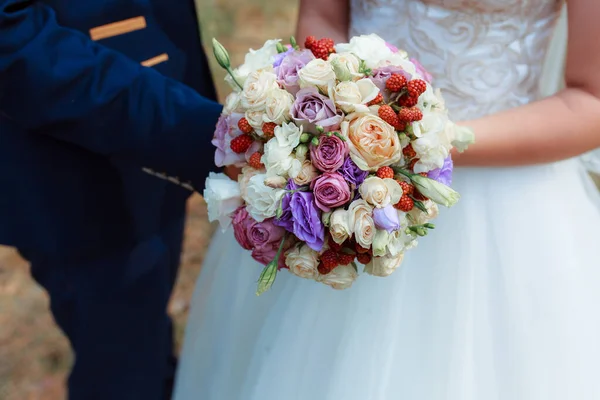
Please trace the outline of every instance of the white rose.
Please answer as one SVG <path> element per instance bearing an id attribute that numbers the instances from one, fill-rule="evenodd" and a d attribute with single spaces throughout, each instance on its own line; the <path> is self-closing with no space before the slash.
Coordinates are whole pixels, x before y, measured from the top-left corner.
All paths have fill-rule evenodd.
<path id="1" fill-rule="evenodd" d="M 213 173 L 211 172 L 206 180 L 205 188 L 203 196 L 207 204 L 209 222 L 218 220 L 223 231 L 231 224 L 231 220 L 230 215 L 238 208 L 243 205 L 239 186 L 237 182 L 232 180 L 223 173 Z"/>
<path id="2" fill-rule="evenodd" d="M 286 265 L 288 266 L 291 273 L 299 277 L 309 279 L 316 279 L 319 274 L 317 268 L 319 264 L 319 253 L 313 250 L 305 244 L 295 246 L 287 252 L 285 260 Z"/>
<path id="3" fill-rule="evenodd" d="M 277 124 L 281 124 L 290 120 L 290 110 L 295 98 L 290 93 L 285 90 L 277 88 L 272 90 L 267 97 L 265 105 L 265 113 L 263 117 L 264 122 L 272 122 Z"/>
<path id="4" fill-rule="evenodd" d="M 275 175 L 276 176 L 268 176 L 265 180 L 265 185 L 272 188 L 280 188 L 280 189 L 285 187 L 287 183 L 287 181 L 284 177 Z"/>
<path id="5" fill-rule="evenodd" d="M 329 274 L 325 275 L 318 275 L 317 281 L 327 285 L 337 290 L 341 290 L 345 289 L 350 288 L 358 276 L 357 272 L 352 265 L 347 265 L 345 266 L 339 266 L 333 269 Z"/>
<path id="6" fill-rule="evenodd" d="M 278 90 L 277 77 L 273 72 L 263 70 L 250 73 L 244 84 L 241 96 L 241 100 L 243 107 L 250 111 L 264 110 L 266 105 L 267 100 L 276 88 Z"/>
<path id="7" fill-rule="evenodd" d="M 332 239 L 338 244 L 342 244 L 349 238 L 352 233 L 349 224 L 349 212 L 341 208 L 334 210 L 330 217 L 329 225 L 329 229 Z"/>
<path id="8" fill-rule="evenodd" d="M 301 88 L 309 87 L 313 86 L 326 90 L 330 84 L 334 84 L 336 80 L 336 77 L 332 67 L 327 61 L 320 59 L 314 59 L 304 66 L 298 73 L 299 80 Z"/>
<path id="9" fill-rule="evenodd" d="M 401 264 L 405 255 L 402 253 L 396 256 L 387 255 L 382 257 L 373 257 L 371 261 L 365 267 L 364 271 L 368 274 L 375 276 L 382 277 L 386 277 L 392 274 Z"/>
<path id="10" fill-rule="evenodd" d="M 356 200 L 351 203 L 348 209 L 348 224 L 354 236 L 357 243 L 362 247 L 368 249 L 371 245 L 376 231 L 372 215 L 373 208 L 364 200 Z"/>
<path id="11" fill-rule="evenodd" d="M 261 222 L 268 218 L 274 217 L 280 204 L 281 200 L 285 193 L 285 190 L 271 188 L 265 185 L 264 182 L 266 178 L 266 174 L 258 174 L 250 178 L 244 199 L 247 205 L 246 209 L 252 218 L 259 222 Z"/>
<path id="12" fill-rule="evenodd" d="M 257 133 L 262 136 L 262 126 L 264 122 L 264 117 L 265 113 L 264 110 L 258 110 L 254 111 L 246 111 L 244 116 L 252 128 L 254 128 Z"/>
<path id="13" fill-rule="evenodd" d="M 302 186 L 310 184 L 319 174 L 319 173 L 310 160 L 303 160 L 300 171 L 294 176 L 290 171 L 290 175 L 293 179 L 296 184 Z"/>
<path id="14" fill-rule="evenodd" d="M 249 74 L 255 71 L 266 69 L 267 70 L 272 70 L 273 59 L 278 53 L 277 48 L 277 44 L 281 40 L 267 40 L 261 49 L 256 50 L 250 49 L 246 55 L 244 64 L 233 71 L 233 74 L 241 85 L 244 85 L 245 81 Z M 233 81 L 230 76 L 226 76 L 226 80 L 234 90 L 240 90 Z"/>
<path id="15" fill-rule="evenodd" d="M 225 114 L 239 113 L 243 113 L 241 105 L 241 100 L 239 92 L 232 92 L 226 97 L 224 106 L 223 110 Z"/>
<path id="16" fill-rule="evenodd" d="M 330 97 L 335 100 L 335 102 L 345 113 L 360 112 L 369 113 L 368 103 L 376 98 L 380 90 L 370 79 L 362 79 L 356 82 L 349 81 L 341 82 L 336 86 L 330 94 Z"/>
<path id="17" fill-rule="evenodd" d="M 238 177 L 238 183 L 240 188 L 241 196 L 242 198 L 246 198 L 247 194 L 247 189 L 250 179 L 254 176 L 263 172 L 260 171 L 249 166 L 246 166 L 242 168 L 241 174 Z"/>
<path id="18" fill-rule="evenodd" d="M 401 187 L 398 182 L 393 179 L 388 178 L 384 179 L 375 176 L 371 176 L 366 178 L 359 188 L 359 192 L 362 198 L 372 205 L 379 208 L 383 208 L 390 204 L 397 204 L 402 196 L 403 192 Z"/>
<path id="19" fill-rule="evenodd" d="M 334 53 L 329 56 L 328 60 L 330 63 L 337 62 L 347 68 L 354 80 L 364 77 L 364 74 L 359 72 L 360 68 L 360 60 L 353 54 L 348 53 L 342 54 L 338 54 Z"/>
<path id="20" fill-rule="evenodd" d="M 424 212 L 415 207 L 408 213 L 412 220 L 414 225 L 421 225 L 433 220 L 438 217 L 439 213 L 439 208 L 436 203 L 430 200 L 428 200 L 423 203 L 427 211 L 428 212 Z"/>
<path id="21" fill-rule="evenodd" d="M 412 75 L 416 70 L 415 66 L 407 60 L 406 54 L 401 52 L 394 53 L 382 38 L 375 34 L 365 35 L 352 37 L 349 43 L 340 43 L 335 46 L 336 53 L 339 54 L 351 53 L 355 55 L 360 59 L 365 61 L 366 66 L 371 69 L 388 65 L 393 65 L 400 66 L 408 71 Z"/>

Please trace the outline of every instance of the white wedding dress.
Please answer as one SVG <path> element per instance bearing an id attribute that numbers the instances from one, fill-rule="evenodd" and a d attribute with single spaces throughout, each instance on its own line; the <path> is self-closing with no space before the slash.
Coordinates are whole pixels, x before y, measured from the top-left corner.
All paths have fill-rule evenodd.
<path id="1" fill-rule="evenodd" d="M 271 290 L 260 297 L 255 297 L 256 281 L 262 268 L 235 241 L 231 231 L 216 234 L 196 288 L 176 387 L 175 400 L 600 400 L 600 197 L 578 158 L 558 163 L 517 168 L 456 169 L 453 184 L 463 199 L 453 209 L 442 209 L 433 232 L 408 253 L 402 267 L 387 279 L 361 275 L 351 289 L 340 292 L 282 271 Z M 454 120 L 470 119 L 528 103 L 541 96 L 548 82 L 540 86 L 543 62 L 562 2 L 553 0 L 352 0 L 351 35 L 375 32 L 417 58 L 434 75 L 434 85 L 442 89 Z"/>

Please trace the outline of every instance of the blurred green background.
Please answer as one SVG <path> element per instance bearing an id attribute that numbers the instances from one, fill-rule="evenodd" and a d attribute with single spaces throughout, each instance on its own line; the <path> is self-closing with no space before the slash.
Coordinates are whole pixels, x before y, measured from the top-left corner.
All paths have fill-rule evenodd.
<path id="1" fill-rule="evenodd" d="M 66 400 L 64 383 L 72 362 L 72 356 L 68 343 L 53 321 L 48 309 L 48 299 L 45 293 L 29 276 L 29 266 L 12 249 L 0 246 L 0 400 Z M 230 52 L 234 65 L 242 62 L 247 49 L 260 47 L 266 39 L 278 37 L 286 38 L 294 33 L 297 10 L 297 1 L 287 0 L 272 1 L 268 0 L 197 0 L 204 40 L 220 98 L 224 98 L 228 92 L 227 85 L 223 82 L 224 74 L 213 59 L 209 44 L 212 37 L 216 37 Z M 176 346 L 180 346 L 194 285 L 213 229 L 207 222 L 205 205 L 199 195 L 190 199 L 182 266 L 174 294 L 169 309 L 176 323 Z"/>

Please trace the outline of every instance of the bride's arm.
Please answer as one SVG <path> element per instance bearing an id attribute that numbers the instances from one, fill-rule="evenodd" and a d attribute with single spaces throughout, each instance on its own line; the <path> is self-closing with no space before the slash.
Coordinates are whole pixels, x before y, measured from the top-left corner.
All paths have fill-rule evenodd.
<path id="1" fill-rule="evenodd" d="M 348 41 L 349 11 L 349 0 L 301 0 L 300 5 L 296 37 L 301 45 L 307 36 L 312 35 L 318 38 L 327 37 L 332 39 L 337 43 L 344 43 Z"/>
<path id="2" fill-rule="evenodd" d="M 600 146 L 600 42 L 598 38 L 600 34 L 600 2 L 596 0 L 569 0 L 567 4 L 569 21 L 567 63 L 565 76 L 567 88 L 554 96 L 517 108 L 479 119 L 462 123 L 474 129 L 477 141 L 464 153 L 454 155 L 456 164 L 463 166 L 509 166 L 533 164 L 556 161 L 579 155 Z"/>

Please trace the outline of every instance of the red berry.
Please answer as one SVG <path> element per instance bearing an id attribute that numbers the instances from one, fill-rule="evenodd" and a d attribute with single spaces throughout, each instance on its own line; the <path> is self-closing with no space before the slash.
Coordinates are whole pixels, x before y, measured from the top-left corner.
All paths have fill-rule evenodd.
<path id="1" fill-rule="evenodd" d="M 338 253 L 338 259 L 339 265 L 347 265 L 353 262 L 355 258 L 355 254 L 343 253 Z"/>
<path id="2" fill-rule="evenodd" d="M 386 82 L 386 88 L 391 91 L 394 92 L 400 92 L 407 84 L 407 80 L 403 75 L 399 74 L 392 74 L 388 79 Z"/>
<path id="3" fill-rule="evenodd" d="M 417 154 L 412 145 L 413 144 L 409 144 L 402 150 L 404 155 L 404 156 L 410 159 L 414 158 Z"/>
<path id="4" fill-rule="evenodd" d="M 323 263 L 324 262 L 320 262 L 317 268 L 318 272 L 322 275 L 326 275 L 330 273 L 331 271 L 331 270 L 326 268 Z"/>
<path id="5" fill-rule="evenodd" d="M 422 172 L 418 174 L 423 177 L 428 177 L 428 174 L 426 172 Z"/>
<path id="6" fill-rule="evenodd" d="M 324 60 L 327 60 L 330 54 L 335 52 L 334 47 L 334 43 L 332 39 L 324 38 L 317 41 L 311 45 L 310 49 L 316 58 L 320 58 Z"/>
<path id="7" fill-rule="evenodd" d="M 339 252 L 342 248 L 342 244 L 337 244 L 330 235 L 328 238 L 328 244 L 330 248 L 337 252 Z"/>
<path id="8" fill-rule="evenodd" d="M 410 96 L 416 96 L 417 98 L 426 91 L 427 87 L 426 82 L 420 79 L 415 79 L 408 82 L 407 87 L 407 91 Z"/>
<path id="9" fill-rule="evenodd" d="M 425 201 L 429 200 L 427 197 L 422 194 L 416 189 L 415 189 L 412 197 L 416 200 L 419 201 Z"/>
<path id="10" fill-rule="evenodd" d="M 248 134 L 252 132 L 253 130 L 252 126 L 249 124 L 248 120 L 244 117 L 243 117 L 239 120 L 238 125 L 239 129 L 244 133 Z"/>
<path id="11" fill-rule="evenodd" d="M 330 38 L 323 38 L 322 37 L 321 42 L 325 45 L 330 49 L 331 49 L 331 52 L 335 52 L 334 51 L 335 42 Z"/>
<path id="12" fill-rule="evenodd" d="M 414 170 L 414 168 L 415 164 L 420 160 L 417 158 L 415 158 L 411 160 L 408 165 L 409 169 Z"/>
<path id="13" fill-rule="evenodd" d="M 261 161 L 262 154 L 260 152 L 256 152 L 251 155 L 251 156 L 248 163 L 251 167 L 255 169 L 260 169 L 264 168 L 264 164 Z"/>
<path id="14" fill-rule="evenodd" d="M 406 95 L 402 95 L 398 101 L 398 105 L 405 107 L 413 107 L 417 105 L 418 103 L 418 96 Z"/>
<path id="15" fill-rule="evenodd" d="M 370 252 L 370 249 L 366 248 L 364 248 L 357 243 L 355 245 L 355 249 L 357 253 L 361 254 L 365 254 Z"/>
<path id="16" fill-rule="evenodd" d="M 362 264 L 365 265 L 371 262 L 371 258 L 372 258 L 370 254 L 358 254 L 357 257 L 357 261 Z"/>
<path id="17" fill-rule="evenodd" d="M 378 93 L 375 99 L 374 99 L 368 103 L 367 102 L 367 106 L 370 106 L 382 103 L 384 100 L 383 95 L 380 93 Z"/>
<path id="18" fill-rule="evenodd" d="M 403 195 L 409 196 L 413 194 L 414 192 L 414 187 L 412 184 L 406 183 L 408 182 L 398 180 L 397 182 L 399 183 L 403 191 Z"/>
<path id="19" fill-rule="evenodd" d="M 230 146 L 231 148 L 234 152 L 239 154 L 244 153 L 249 149 L 253 142 L 253 140 L 251 136 L 247 134 L 243 134 L 235 138 L 230 142 Z"/>
<path id="20" fill-rule="evenodd" d="M 321 262 L 323 265 L 324 269 L 328 270 L 329 272 L 335 268 L 339 265 L 338 257 L 337 253 L 333 250 L 332 249 L 328 249 L 320 256 Z"/>
<path id="21" fill-rule="evenodd" d="M 400 121 L 409 123 L 412 122 L 419 121 L 423 118 L 423 114 L 421 110 L 419 108 L 415 107 L 412 107 L 408 108 L 403 108 L 399 111 L 398 116 L 398 117 Z"/>
<path id="22" fill-rule="evenodd" d="M 377 176 L 382 179 L 388 178 L 393 179 L 394 177 L 394 172 L 392 168 L 388 166 L 384 166 L 379 168 L 376 173 Z"/>
<path id="23" fill-rule="evenodd" d="M 272 138 L 274 135 L 274 130 L 277 125 L 275 123 L 271 122 L 267 122 L 262 125 L 262 130 L 265 138 L 268 139 Z"/>
<path id="24" fill-rule="evenodd" d="M 383 105 L 379 107 L 378 112 L 379 117 L 396 129 L 397 128 L 398 128 L 400 122 L 397 115 L 391 106 L 387 105 Z"/>
<path id="25" fill-rule="evenodd" d="M 414 202 L 412 198 L 407 195 L 403 195 L 398 203 L 394 205 L 395 208 L 400 210 L 404 212 L 408 212 L 412 210 L 414 207 Z"/>
<path id="26" fill-rule="evenodd" d="M 307 49 L 311 49 L 313 45 L 317 42 L 317 40 L 315 36 L 309 36 L 305 39 L 304 46 Z"/>

